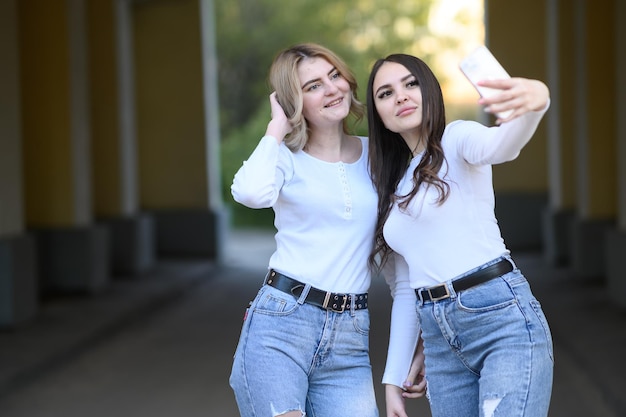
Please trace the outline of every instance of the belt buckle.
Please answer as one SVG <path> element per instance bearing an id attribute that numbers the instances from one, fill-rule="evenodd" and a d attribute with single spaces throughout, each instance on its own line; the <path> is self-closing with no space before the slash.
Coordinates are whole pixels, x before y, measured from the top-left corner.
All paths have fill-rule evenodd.
<path id="1" fill-rule="evenodd" d="M 430 297 L 431 301 L 435 302 L 440 300 L 445 299 L 450 297 L 450 294 L 448 288 L 446 284 L 443 284 L 438 286 L 429 288 L 427 290 Z M 445 290 L 445 294 L 441 296 L 437 297 L 433 296 L 432 292 L 430 291 L 432 290 L 439 287 L 443 287 Z"/>
<path id="2" fill-rule="evenodd" d="M 323 304 L 323 308 L 331 310 L 336 312 L 343 313 L 345 310 L 347 304 L 348 296 L 347 294 L 342 295 L 343 301 L 338 309 L 328 305 L 332 294 L 331 292 L 326 292 L 325 298 Z"/>

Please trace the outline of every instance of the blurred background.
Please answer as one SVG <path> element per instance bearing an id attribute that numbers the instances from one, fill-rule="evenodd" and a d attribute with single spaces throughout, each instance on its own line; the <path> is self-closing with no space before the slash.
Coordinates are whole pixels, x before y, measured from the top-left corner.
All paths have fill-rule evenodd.
<path id="1" fill-rule="evenodd" d="M 96 294 L 106 289 L 115 276 L 131 277 L 150 269 L 159 258 L 177 257 L 223 258 L 224 240 L 232 227 L 272 228 L 272 211 L 250 210 L 234 203 L 230 195 L 231 178 L 265 131 L 269 112 L 267 74 L 273 57 L 282 49 L 304 40 L 321 43 L 336 51 L 348 62 L 363 87 L 359 93 L 363 101 L 368 71 L 375 59 L 400 50 L 422 56 L 438 72 L 448 100 L 449 118 L 476 118 L 476 94 L 457 68 L 459 59 L 484 41 L 484 5 L 478 0 L 460 2 L 437 0 L 387 2 L 378 0 L 348 2 L 252 0 L 219 1 L 207 0 L 4 0 L 0 3 L 2 24 L 0 83 L 0 168 L 0 326 L 11 328 L 36 316 L 40 302 L 63 293 Z M 354 126 L 355 133 L 367 134 L 366 120 Z"/>
<path id="2" fill-rule="evenodd" d="M 494 168 L 498 216 L 506 242 L 512 250 L 536 251 L 549 266 L 567 266 L 575 280 L 602 289 L 606 302 L 618 309 L 626 308 L 626 279 L 620 262 L 626 254 L 626 81 L 619 75 L 626 73 L 626 4 L 619 0 L 463 0 L 351 0 L 0 0 L 0 266 L 0 330 L 14 333 L 36 321 L 44 305 L 69 294 L 92 298 L 106 292 L 114 282 L 142 277 L 164 259 L 201 259 L 222 263 L 231 232 L 250 228 L 272 233 L 272 210 L 249 210 L 235 204 L 229 194 L 233 175 L 263 135 L 269 116 L 267 73 L 277 51 L 302 41 L 318 42 L 336 51 L 352 68 L 360 84 L 359 98 L 364 101 L 368 72 L 375 59 L 396 52 L 415 54 L 429 63 L 442 83 L 449 121 L 458 118 L 492 122 L 476 105 L 478 96 L 457 68 L 459 60 L 479 45 L 486 44 L 511 75 L 542 79 L 551 89 L 551 107 L 533 139 L 516 161 Z M 355 124 L 355 133 L 366 134 L 368 124 Z"/>

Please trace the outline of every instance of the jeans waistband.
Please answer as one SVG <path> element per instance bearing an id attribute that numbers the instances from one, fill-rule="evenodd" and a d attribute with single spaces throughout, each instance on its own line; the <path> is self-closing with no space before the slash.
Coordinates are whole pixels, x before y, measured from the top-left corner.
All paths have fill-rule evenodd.
<path id="1" fill-rule="evenodd" d="M 450 283 L 455 292 L 459 292 L 483 283 L 512 271 L 514 268 L 513 264 L 509 259 L 505 258 L 500 261 L 455 280 Z M 430 287 L 415 290 L 417 297 L 423 301 L 437 301 L 449 298 L 451 295 L 447 283 L 443 283 L 438 285 Z"/>
<path id="2" fill-rule="evenodd" d="M 306 303 L 312 304 L 325 309 L 340 313 L 346 310 L 352 308 L 352 300 L 354 300 L 354 310 L 365 309 L 368 307 L 368 293 L 356 294 L 350 294 L 334 293 L 325 291 L 311 287 L 305 299 Z M 265 283 L 286 293 L 291 294 L 297 298 L 301 295 L 306 285 L 305 284 L 271 269 L 266 278 Z"/>

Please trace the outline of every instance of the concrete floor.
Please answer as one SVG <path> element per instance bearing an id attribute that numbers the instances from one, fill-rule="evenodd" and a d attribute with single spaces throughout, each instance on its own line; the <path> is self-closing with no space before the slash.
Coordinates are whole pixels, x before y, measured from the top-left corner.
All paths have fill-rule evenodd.
<path id="1" fill-rule="evenodd" d="M 70 297 L 47 301 L 36 321 L 20 330 L 0 332 L 0 417 L 62 417 L 138 416 L 155 417 L 238 416 L 228 379 L 233 352 L 237 342 L 243 311 L 261 283 L 268 258 L 273 249 L 273 238 L 265 232 L 245 231 L 233 233 L 228 241 L 224 264 L 219 266 L 207 261 L 177 260 L 162 261 L 151 274 L 132 280 L 116 281 L 107 292 L 96 297 Z M 538 254 L 513 254 L 543 305 L 554 335 L 556 364 L 551 417 L 614 417 L 626 415 L 626 402 L 622 394 L 626 388 L 625 369 L 622 352 L 626 336 L 626 316 L 606 304 L 603 287 L 578 284 L 567 270 L 547 267 Z M 380 381 L 385 360 L 391 299 L 386 284 L 377 279 L 370 290 L 371 326 L 371 354 L 375 381 Z M 409 401 L 409 415 L 429 416 L 427 400 Z M 377 383 L 379 409 L 384 417 L 383 386 Z"/>

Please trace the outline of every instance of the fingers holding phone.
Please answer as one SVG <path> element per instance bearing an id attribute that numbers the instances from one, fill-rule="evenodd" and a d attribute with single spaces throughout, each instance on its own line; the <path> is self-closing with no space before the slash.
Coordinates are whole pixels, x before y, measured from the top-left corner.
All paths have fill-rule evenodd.
<path id="1" fill-rule="evenodd" d="M 543 109 L 548 105 L 549 99 L 549 91 L 547 86 L 542 82 L 538 80 L 522 78 L 512 78 L 507 80 L 485 80 L 478 83 L 482 86 L 490 88 L 496 89 L 500 92 L 490 97 L 480 99 L 479 104 L 484 105 L 486 111 L 493 113 L 499 113 L 503 111 L 508 111 L 509 115 L 505 118 L 499 118 L 498 123 L 507 121 L 531 111 L 539 111 Z"/>
<path id="2" fill-rule="evenodd" d="M 492 54 L 485 46 L 481 46 L 461 61 L 460 66 L 461 70 L 479 93 L 481 97 L 479 104 L 484 105 L 486 111 L 494 114 L 498 117 L 497 124 L 508 121 L 529 111 L 537 111 L 545 108 L 549 99 L 549 92 L 547 86 L 540 81 L 522 78 L 512 78 Z"/>

